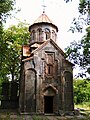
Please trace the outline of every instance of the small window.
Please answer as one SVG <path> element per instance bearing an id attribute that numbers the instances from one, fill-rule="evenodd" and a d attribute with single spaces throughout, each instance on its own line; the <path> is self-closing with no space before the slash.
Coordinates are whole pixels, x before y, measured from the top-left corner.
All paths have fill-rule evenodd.
<path id="1" fill-rule="evenodd" d="M 36 31 L 38 31 L 38 40 L 40 41 L 42 38 L 42 29 L 40 28 Z"/>
<path id="2" fill-rule="evenodd" d="M 48 34 L 46 34 L 46 41 L 48 38 Z"/>
<path id="3" fill-rule="evenodd" d="M 52 65 L 48 65 L 48 75 L 53 75 L 53 66 Z"/>
<path id="4" fill-rule="evenodd" d="M 35 30 L 33 30 L 31 34 L 31 39 L 34 40 L 35 40 L 35 36 L 36 38 L 35 34 Z"/>
<path id="5" fill-rule="evenodd" d="M 46 59 L 46 74 L 50 76 L 53 76 L 53 72 L 55 71 L 53 71 L 54 59 L 54 53 L 51 53 L 47 52 Z"/>
<path id="6" fill-rule="evenodd" d="M 50 31 L 47 27 L 45 30 L 46 38 L 46 40 L 50 38 Z"/>

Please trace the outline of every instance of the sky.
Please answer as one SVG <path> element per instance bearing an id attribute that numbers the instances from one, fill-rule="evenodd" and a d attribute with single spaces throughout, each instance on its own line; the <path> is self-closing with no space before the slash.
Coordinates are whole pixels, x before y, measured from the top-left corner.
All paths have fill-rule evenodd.
<path id="1" fill-rule="evenodd" d="M 43 12 L 43 7 L 41 6 L 45 5 L 46 6 L 45 8 L 45 12 L 48 16 L 58 28 L 59 30 L 58 34 L 57 43 L 62 50 L 64 51 L 65 48 L 70 45 L 70 43 L 74 41 L 74 40 L 79 41 L 77 40 L 81 40 L 81 39 L 85 33 L 79 33 L 77 32 L 73 34 L 73 33 L 69 31 L 69 29 L 73 20 L 73 18 L 77 18 L 79 14 L 78 10 L 79 0 L 72 0 L 72 2 L 65 3 L 65 1 L 63 0 L 16 0 L 16 4 L 15 6 L 18 10 L 18 8 L 22 10 L 16 14 L 17 13 L 12 12 L 13 17 L 11 19 L 9 18 L 7 19 L 6 28 L 11 27 L 9 26 L 18 24 L 19 20 L 21 22 L 25 22 L 31 24 L 29 25 L 33 24 L 33 23 Z M 74 69 L 74 77 L 79 71 L 78 67 Z"/>
<path id="2" fill-rule="evenodd" d="M 16 8 L 20 8 L 22 10 L 16 14 L 13 11 L 13 16 L 15 16 L 15 18 L 12 17 L 10 20 L 10 17 L 7 21 L 6 26 L 8 27 L 12 25 L 16 25 L 19 21 L 23 22 L 25 21 L 31 25 L 43 12 L 43 7 L 41 6 L 45 5 L 46 6 L 45 8 L 45 12 L 51 20 L 52 20 L 54 24 L 58 26 L 59 31 L 58 34 L 57 43 L 62 50 L 64 50 L 64 49 L 71 44 L 69 43 L 75 40 L 77 41 L 80 40 L 83 35 L 84 34 L 78 33 L 74 33 L 74 34 L 70 32 L 68 32 L 69 29 L 73 20 L 73 18 L 78 17 L 79 13 L 78 12 L 78 8 L 79 0 L 74 0 L 71 2 L 67 3 L 66 4 L 64 0 L 16 0 Z"/>

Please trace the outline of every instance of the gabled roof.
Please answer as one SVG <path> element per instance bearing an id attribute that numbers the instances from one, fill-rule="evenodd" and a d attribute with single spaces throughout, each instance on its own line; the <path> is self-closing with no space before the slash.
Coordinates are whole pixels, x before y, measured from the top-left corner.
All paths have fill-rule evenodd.
<path id="1" fill-rule="evenodd" d="M 61 48 L 51 39 L 44 42 L 44 43 L 40 45 L 37 49 L 36 49 L 30 54 L 34 54 L 34 53 L 39 51 L 40 50 L 50 42 L 53 46 L 54 45 L 55 48 L 60 51 L 60 53 L 64 56 L 65 55 Z"/>
<path id="2" fill-rule="evenodd" d="M 33 59 L 33 55 L 37 52 L 38 52 L 45 46 L 49 43 L 51 43 L 58 51 L 59 49 L 59 51 L 64 57 L 65 58 L 65 54 L 59 46 L 51 39 L 49 40 L 48 40 L 43 43 L 37 48 L 33 51 L 32 52 L 30 55 L 31 56 L 27 58 L 22 60 L 23 62 L 26 61 Z M 73 66 L 75 65 L 69 61 L 65 59 L 64 58 L 64 61 L 72 65 Z"/>
<path id="3" fill-rule="evenodd" d="M 74 65 L 74 64 L 67 60 L 66 61 L 65 54 L 61 48 L 51 39 L 47 41 L 46 41 L 42 44 L 30 54 L 34 54 L 40 50 L 50 42 L 58 51 L 59 49 L 59 51 L 64 57 L 66 62 L 72 65 L 73 67 Z"/>

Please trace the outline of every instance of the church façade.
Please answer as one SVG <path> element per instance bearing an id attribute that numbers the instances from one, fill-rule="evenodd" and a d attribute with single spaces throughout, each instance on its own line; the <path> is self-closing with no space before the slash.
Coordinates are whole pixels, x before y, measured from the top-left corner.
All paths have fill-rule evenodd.
<path id="1" fill-rule="evenodd" d="M 30 27 L 29 25 L 30 39 L 28 45 L 23 45 L 22 48 L 22 60 L 21 64 L 20 83 L 20 87 L 19 104 L 19 108 L 20 112 L 33 113 L 40 113 L 38 114 L 47 113 L 56 113 L 60 110 L 65 111 L 72 111 L 74 110 L 73 93 L 73 64 L 67 60 L 66 60 L 64 52 L 61 49 L 57 44 L 57 38 L 58 28 L 48 17 L 44 12 Z"/>

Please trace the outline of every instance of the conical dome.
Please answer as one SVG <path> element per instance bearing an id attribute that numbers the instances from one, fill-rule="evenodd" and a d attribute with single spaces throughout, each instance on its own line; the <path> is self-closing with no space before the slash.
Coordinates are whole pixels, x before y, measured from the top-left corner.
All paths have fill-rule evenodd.
<path id="1" fill-rule="evenodd" d="M 34 24 L 36 24 L 45 23 L 53 25 L 56 29 L 58 33 L 58 27 L 54 24 L 52 20 L 50 20 L 48 16 L 44 13 L 43 14 L 39 16 L 29 28 L 29 32 L 31 28 Z"/>
<path id="2" fill-rule="evenodd" d="M 56 42 L 57 36 L 58 28 L 49 18 L 44 12 L 43 14 L 38 17 L 30 27 L 29 25 L 30 39 L 30 44 L 38 43 L 42 44 L 41 43 L 49 39 L 51 39 Z"/>
<path id="3" fill-rule="evenodd" d="M 38 17 L 34 22 L 35 23 L 43 23 L 41 22 L 49 23 L 53 23 L 45 13 L 44 13 Z"/>

